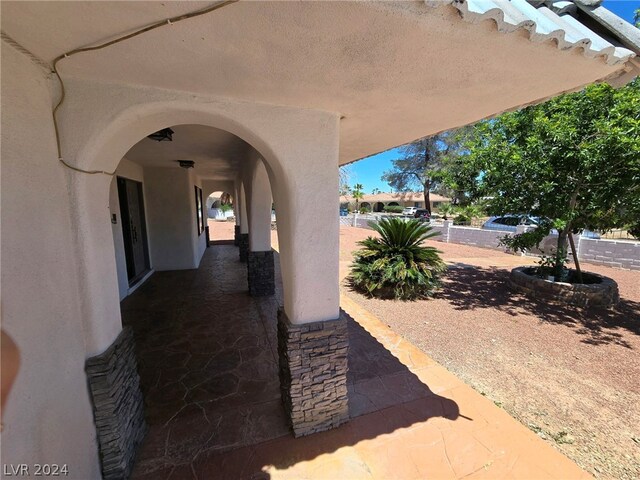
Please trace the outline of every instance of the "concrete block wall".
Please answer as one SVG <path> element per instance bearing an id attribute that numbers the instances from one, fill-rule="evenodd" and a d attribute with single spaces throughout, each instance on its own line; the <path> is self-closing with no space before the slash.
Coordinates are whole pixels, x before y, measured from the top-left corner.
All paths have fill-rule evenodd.
<path id="1" fill-rule="evenodd" d="M 473 227 L 451 226 L 449 229 L 448 242 L 487 248 L 505 250 L 504 246 L 499 245 L 499 239 L 509 233 L 502 231 L 485 230 Z"/>
<path id="2" fill-rule="evenodd" d="M 588 263 L 599 264 L 620 268 L 635 270 L 640 270 L 640 242 L 636 242 L 624 241 L 580 238 L 578 250 L 580 260 Z"/>
<path id="3" fill-rule="evenodd" d="M 447 224 L 431 224 L 432 231 L 440 233 L 440 235 L 433 237 L 433 239 L 432 240 L 444 242 L 447 242 L 448 238 L 448 229 L 446 225 Z"/>
<path id="4" fill-rule="evenodd" d="M 640 270 L 640 242 L 585 238 L 576 236 L 575 240 L 579 259 L 584 262 L 604 265 L 617 268 Z M 432 239 L 436 241 L 461 244 L 507 251 L 506 247 L 499 244 L 499 239 L 510 232 L 486 230 L 474 227 L 454 226 L 448 221 L 441 224 L 431 224 L 432 230 L 441 233 Z M 557 235 L 549 235 L 540 243 L 540 249 L 534 249 L 529 253 L 537 255 L 556 247 Z M 361 223 L 359 218 L 356 225 L 361 228 L 369 228 L 364 219 Z M 354 222 L 350 217 L 348 222 L 341 219 L 341 224 L 351 226 Z"/>

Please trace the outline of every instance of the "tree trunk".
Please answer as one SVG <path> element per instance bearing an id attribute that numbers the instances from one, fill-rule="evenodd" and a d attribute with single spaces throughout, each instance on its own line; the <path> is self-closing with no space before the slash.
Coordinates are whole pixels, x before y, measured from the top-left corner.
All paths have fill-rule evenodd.
<path id="1" fill-rule="evenodd" d="M 432 212 L 431 213 L 430 193 L 430 182 L 427 183 L 423 185 L 423 192 L 425 204 L 425 208 L 429 213 L 430 217 Z"/>
<path id="2" fill-rule="evenodd" d="M 571 247 L 573 259 L 579 283 L 583 283 L 583 279 L 581 270 L 576 249 L 572 233 L 569 233 L 569 242 Z"/>
<path id="3" fill-rule="evenodd" d="M 563 261 L 566 257 L 569 228 L 567 227 L 558 233 L 557 249 L 556 251 L 554 267 L 554 275 L 557 279 L 562 277 L 563 270 L 564 266 L 564 261 Z"/>

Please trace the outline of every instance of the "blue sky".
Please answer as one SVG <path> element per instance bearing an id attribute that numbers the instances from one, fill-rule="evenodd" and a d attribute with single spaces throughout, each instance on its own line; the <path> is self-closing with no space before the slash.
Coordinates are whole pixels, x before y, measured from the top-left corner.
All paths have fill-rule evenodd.
<path id="1" fill-rule="evenodd" d="M 401 157 L 397 149 L 392 149 L 357 162 L 351 165 L 350 169 L 351 173 L 351 187 L 356 183 L 363 184 L 365 193 L 370 193 L 375 187 L 383 191 L 391 191 L 390 186 L 381 180 L 382 173 L 387 170 L 391 169 L 391 160 Z M 615 13 L 622 18 L 632 23 L 634 15 L 634 11 L 640 7 L 640 0 L 603 0 L 603 6 Z"/>

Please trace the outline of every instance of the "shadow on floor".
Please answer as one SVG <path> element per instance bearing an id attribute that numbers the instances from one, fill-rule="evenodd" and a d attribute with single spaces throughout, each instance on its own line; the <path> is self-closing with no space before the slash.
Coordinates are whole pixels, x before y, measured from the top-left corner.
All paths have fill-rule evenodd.
<path id="1" fill-rule="evenodd" d="M 540 321 L 565 325 L 572 328 L 579 334 L 584 336 L 582 342 L 595 345 L 612 343 L 631 348 L 618 331 L 623 329 L 640 336 L 640 303 L 622 298 L 616 307 L 609 309 L 598 307 L 581 308 L 569 305 L 553 304 L 540 299 L 534 299 L 521 294 L 511 292 L 507 286 L 509 271 L 497 268 L 463 267 L 465 268 L 450 268 L 446 276 L 446 282 L 443 289 L 437 293 L 437 298 L 447 300 L 456 310 L 495 309 L 516 316 L 522 314 L 535 315 Z"/>
<path id="2" fill-rule="evenodd" d="M 300 461 L 349 445 L 438 417 L 455 420 L 459 415 L 457 403 L 436 394 L 353 319 L 347 319 L 350 338 L 348 388 L 351 422 L 335 430 L 299 439 L 293 439 L 281 402 L 278 373 L 276 312 L 283 296 L 276 254 L 277 295 L 269 298 L 252 298 L 247 293 L 246 264 L 238 262 L 238 249 L 229 245 L 218 245 L 207 249 L 199 269 L 156 273 L 147 283 L 121 303 L 123 324 L 133 327 L 136 343 L 136 350 L 149 432 L 137 457 L 133 479 L 195 478 L 226 478 L 236 478 L 260 473 L 264 462 L 284 468 Z M 264 457 L 272 446 L 268 441 L 287 454 Z M 253 454 L 256 444 L 263 444 L 260 455 Z"/>

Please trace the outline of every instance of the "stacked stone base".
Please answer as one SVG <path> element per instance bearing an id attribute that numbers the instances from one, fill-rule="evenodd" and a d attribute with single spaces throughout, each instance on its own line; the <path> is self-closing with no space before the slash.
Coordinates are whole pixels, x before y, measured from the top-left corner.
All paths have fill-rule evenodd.
<path id="1" fill-rule="evenodd" d="M 144 418 L 143 397 L 141 391 L 134 349 L 133 335 L 130 328 L 125 328 L 114 342 L 104 353 L 88 359 L 85 366 L 92 400 L 97 433 L 103 480 L 128 478 L 133 468 L 136 453 L 144 438 L 147 428 Z"/>
<path id="2" fill-rule="evenodd" d="M 291 324 L 283 311 L 278 311 L 278 345 L 280 368 L 281 394 L 285 409 L 289 416 L 294 435 L 298 437 L 334 428 L 348 421 L 347 370 L 348 337 L 346 316 L 342 311 L 339 318 L 335 320 L 297 325 Z"/>
<path id="3" fill-rule="evenodd" d="M 249 249 L 249 234 L 239 234 L 239 257 L 241 262 L 245 263 L 248 261 Z"/>
<path id="4" fill-rule="evenodd" d="M 235 246 L 239 246 L 240 231 L 240 227 L 239 225 L 235 225 L 234 228 L 234 244 Z"/>
<path id="5" fill-rule="evenodd" d="M 274 295 L 275 291 L 275 282 L 274 253 L 272 249 L 268 251 L 259 251 L 255 252 L 251 251 L 248 254 L 248 261 L 247 265 L 248 271 L 248 283 L 250 295 L 254 297 L 269 296 Z"/>

